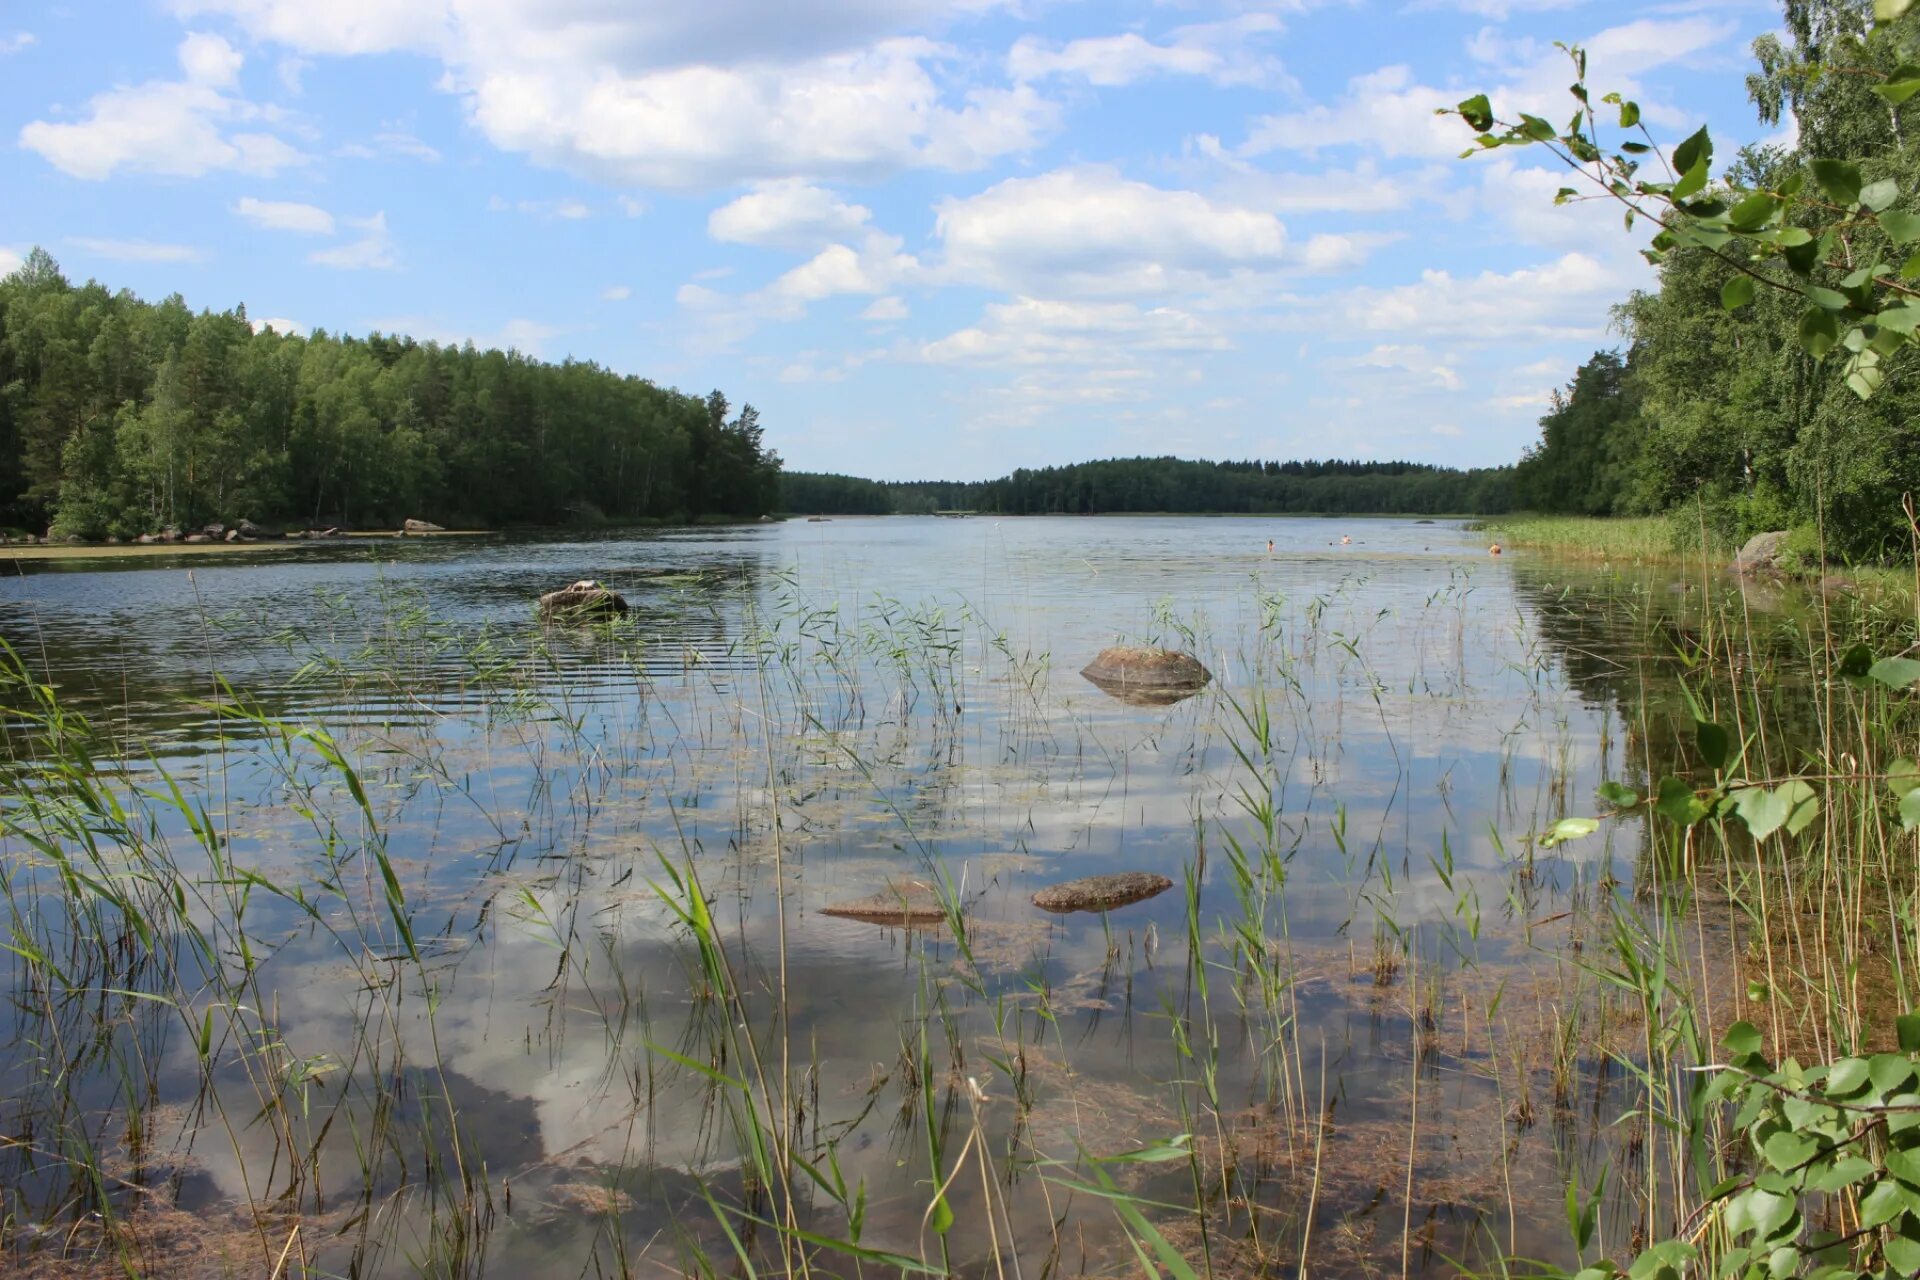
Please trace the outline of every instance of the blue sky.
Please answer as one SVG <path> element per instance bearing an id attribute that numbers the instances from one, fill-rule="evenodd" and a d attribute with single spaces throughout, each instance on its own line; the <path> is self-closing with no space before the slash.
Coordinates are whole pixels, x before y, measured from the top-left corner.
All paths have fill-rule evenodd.
<path id="1" fill-rule="evenodd" d="M 1722 155 L 1766 135 L 1742 95 L 1751 38 L 1779 21 L 1772 5 L 1705 1 L 1635 6 L 1544 0 L 1418 0 L 1414 3 L 993 0 L 90 0 L 62 5 L 0 4 L 0 271 L 39 243 L 73 275 L 219 309 L 244 301 L 254 322 L 517 347 L 753 402 L 789 466 L 893 478 L 966 478 L 1109 455 L 1408 458 L 1473 466 L 1509 461 L 1531 440 L 1548 395 L 1608 333 L 1608 308 L 1651 279 L 1613 210 L 1550 204 L 1561 177 L 1524 152 L 1457 160 L 1467 131 L 1431 110 L 1485 88 L 1499 108 L 1566 117 L 1568 70 L 1555 39 L 1588 45 L 1592 85 L 1636 95 L 1663 144 L 1711 123 Z"/>

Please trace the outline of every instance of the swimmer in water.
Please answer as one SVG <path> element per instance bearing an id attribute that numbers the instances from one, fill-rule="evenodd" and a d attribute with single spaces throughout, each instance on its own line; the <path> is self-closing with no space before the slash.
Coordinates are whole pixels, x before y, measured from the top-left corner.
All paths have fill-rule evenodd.
<path id="1" fill-rule="evenodd" d="M 1342 545 L 1346 545 L 1351 544 L 1351 537 L 1347 535 L 1343 535 L 1340 541 Z"/>
<path id="2" fill-rule="evenodd" d="M 1270 538 L 1267 542 L 1267 552 L 1270 556 L 1274 551 L 1274 541 Z"/>

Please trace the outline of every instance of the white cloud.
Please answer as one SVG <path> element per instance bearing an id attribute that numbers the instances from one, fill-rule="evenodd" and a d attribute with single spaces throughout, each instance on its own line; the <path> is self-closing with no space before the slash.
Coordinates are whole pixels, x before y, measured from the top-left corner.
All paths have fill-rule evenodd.
<path id="1" fill-rule="evenodd" d="M 346 158 L 375 159 L 394 157 L 417 160 L 426 163 L 437 163 L 443 158 L 439 151 L 411 133 L 396 130 L 375 133 L 368 143 L 347 143 L 338 148 L 336 154 Z"/>
<path id="2" fill-rule="evenodd" d="M 930 69 L 943 50 L 920 39 L 893 39 L 856 52 L 832 55 L 800 66 L 689 66 L 629 75 L 581 76 L 576 68 L 489 66 L 457 73 L 472 123 L 498 147 L 611 182 L 662 188 L 694 188 L 791 175 L 868 175 L 909 167 L 973 169 L 998 156 L 1029 149 L 1052 124 L 1055 111 L 1029 88 L 971 89 L 956 101 L 943 92 Z"/>
<path id="3" fill-rule="evenodd" d="M 870 210 L 860 205 L 847 203 L 829 191 L 801 179 L 783 179 L 757 184 L 754 190 L 714 210 L 708 218 L 708 234 L 717 241 L 763 246 L 805 249 L 853 236 L 864 230 L 870 219 Z"/>
<path id="4" fill-rule="evenodd" d="M 1281 266 L 1287 242 L 1284 226 L 1272 213 L 1217 202 L 1194 191 L 1162 189 L 1125 178 L 1107 167 L 1061 169 L 1033 178 L 1008 179 L 971 198 L 946 200 L 938 207 L 937 232 L 945 250 L 944 277 L 951 282 L 993 286 L 1028 294 L 1153 294 L 1217 283 L 1238 271 Z"/>
<path id="5" fill-rule="evenodd" d="M 1165 306 L 1144 309 L 1131 302 L 1088 303 L 1022 297 L 986 306 L 980 323 L 921 346 L 918 358 L 931 363 L 975 363 L 1021 365 L 1128 365 L 1143 353 L 1224 350 L 1232 345 L 1221 331 L 1196 315 Z"/>
<path id="6" fill-rule="evenodd" d="M 621 194 L 616 198 L 616 202 L 623 215 L 630 218 L 636 218 L 642 216 L 647 210 L 647 205 L 645 201 L 628 194 Z"/>
<path id="7" fill-rule="evenodd" d="M 219 168 L 267 176 L 303 160 L 300 153 L 275 135 L 258 131 L 223 132 L 224 124 L 260 119 L 263 111 L 244 100 L 221 92 L 237 74 L 241 56 L 221 39 L 197 34 L 188 34 L 178 50 L 186 80 L 154 81 L 104 92 L 90 99 L 88 117 L 74 123 L 31 122 L 21 129 L 18 141 L 65 173 L 86 180 L 104 180 L 120 169 L 179 177 L 194 177 Z"/>
<path id="8" fill-rule="evenodd" d="M 442 37 L 451 6 L 442 0 L 407 0 L 406 4 L 383 0 L 330 0 L 322 5 L 293 0 L 179 0 L 172 7 L 185 18 L 205 13 L 222 13 L 238 19 L 255 37 L 272 40 L 310 53 L 349 54 L 432 48 Z"/>
<path id="9" fill-rule="evenodd" d="M 126 262 L 173 263 L 197 261 L 204 257 L 203 251 L 190 246 L 133 239 L 71 237 L 70 242 L 89 253 L 102 258 Z"/>
<path id="10" fill-rule="evenodd" d="M 391 269 L 397 265 L 397 254 L 387 226 L 385 214 L 381 211 L 368 218 L 344 220 L 347 226 L 361 232 L 359 238 L 337 246 L 315 251 L 309 255 L 309 261 L 319 265 L 346 270 L 369 269 Z"/>
<path id="11" fill-rule="evenodd" d="M 255 333 L 271 330 L 282 335 L 305 336 L 308 331 L 307 327 L 295 321 L 279 317 L 270 317 L 251 320 L 251 327 Z"/>
<path id="12" fill-rule="evenodd" d="M 1604 335 L 1609 303 L 1620 298 L 1635 281 L 1618 266 L 1577 251 L 1540 266 L 1461 277 L 1439 269 L 1425 271 L 1418 282 L 1390 288 L 1353 288 L 1327 299 L 1313 299 L 1298 323 L 1312 328 L 1438 338 L 1452 342 L 1478 344 L 1528 340 L 1598 341 Z"/>
<path id="13" fill-rule="evenodd" d="M 1457 371 L 1421 345 L 1382 344 L 1350 362 L 1356 367 L 1379 370 L 1398 370 L 1409 374 L 1418 382 L 1448 391 L 1459 391 L 1463 386 Z"/>
<path id="14" fill-rule="evenodd" d="M 335 219 L 327 210 L 305 203 L 261 200 L 253 197 L 241 197 L 232 210 L 246 220 L 266 229 L 330 236 L 335 233 Z"/>
<path id="15" fill-rule="evenodd" d="M 226 40 L 218 35 L 197 32 L 187 34 L 178 49 L 179 62 L 189 81 L 215 88 L 230 88 L 237 84 L 239 73 L 244 62 L 244 56 Z"/>
<path id="16" fill-rule="evenodd" d="M 861 319 L 873 322 L 896 322 L 908 318 L 909 312 L 907 304 L 897 296 L 890 295 L 877 298 L 859 313 Z"/>
<path id="17" fill-rule="evenodd" d="M 0 57 L 20 52 L 38 42 L 36 36 L 29 32 L 21 31 L 10 36 L 0 37 Z"/>
<path id="18" fill-rule="evenodd" d="M 1449 160 L 1470 144 L 1471 134 L 1458 118 L 1435 113 L 1454 106 L 1469 91 L 1418 84 L 1410 67 L 1395 64 L 1353 78 L 1338 103 L 1260 117 L 1253 122 L 1238 153 L 1245 158 L 1279 150 L 1313 152 L 1328 148 L 1362 147 L 1387 156 Z M 1726 40 L 1735 30 L 1734 23 L 1703 16 L 1640 20 L 1602 30 L 1583 42 L 1589 58 L 1589 81 L 1596 89 L 1640 95 L 1635 77 L 1659 67 L 1691 58 Z M 1508 118 L 1522 110 L 1557 120 L 1568 114 L 1571 67 L 1564 52 L 1526 42 L 1510 43 L 1482 35 L 1469 48 L 1482 61 L 1502 63 L 1489 73 L 1503 83 L 1485 86 L 1497 112 Z M 1680 119 L 1657 102 L 1642 102 L 1650 120 Z"/>
<path id="19" fill-rule="evenodd" d="M 254 36 L 310 53 L 419 52 L 441 60 L 443 88 L 462 97 L 470 122 L 495 145 L 571 171 L 627 186 L 697 189 L 777 177 L 869 175 L 916 166 L 966 170 L 1031 147 L 1054 126 L 1058 109 L 1026 84 L 997 87 L 969 83 L 969 66 L 948 46 L 898 32 L 937 26 L 970 10 L 996 7 L 1000 0 L 805 0 L 760 8 L 745 22 L 734 5 L 547 4 L 536 0 L 434 0 L 407 4 L 354 0 L 312 6 L 304 0 L 175 0 L 177 12 L 229 14 Z"/>
<path id="20" fill-rule="evenodd" d="M 1077 77 L 1099 87 L 1126 86 L 1157 75 L 1188 75 L 1202 77 L 1221 85 L 1263 84 L 1284 78 L 1277 61 L 1254 53 L 1249 46 L 1255 37 L 1280 33 L 1283 24 L 1271 14 L 1255 12 L 1218 22 L 1177 28 L 1165 43 L 1155 43 L 1134 32 L 1078 39 L 1057 46 L 1032 35 L 1019 39 L 1008 55 L 1008 71 L 1016 80 L 1029 81 L 1057 77 Z"/>
<path id="21" fill-rule="evenodd" d="M 630 298 L 632 294 L 631 286 L 624 285 L 611 285 L 602 290 L 601 296 L 604 300 L 613 301 L 624 301 Z"/>
<path id="22" fill-rule="evenodd" d="M 24 263 L 25 255 L 20 252 L 5 246 L 0 246 L 0 276 L 5 276 L 19 269 Z"/>

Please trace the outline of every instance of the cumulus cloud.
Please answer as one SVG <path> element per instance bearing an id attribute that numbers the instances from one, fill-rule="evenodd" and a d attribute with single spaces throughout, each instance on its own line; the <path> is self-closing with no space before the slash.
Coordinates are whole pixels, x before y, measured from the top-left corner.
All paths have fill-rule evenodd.
<path id="1" fill-rule="evenodd" d="M 308 331 L 307 327 L 295 321 L 281 317 L 253 318 L 250 323 L 254 333 L 269 331 L 284 335 L 305 336 Z"/>
<path id="2" fill-rule="evenodd" d="M 1020 365 L 1131 365 L 1141 354 L 1225 350 L 1231 345 L 1225 335 L 1203 318 L 1172 307 L 1143 308 L 1131 302 L 1075 302 L 1024 297 L 987 306 L 979 323 L 923 345 L 917 356 L 929 363 L 978 363 Z"/>
<path id="3" fill-rule="evenodd" d="M 717 241 L 774 247 L 806 249 L 855 235 L 864 229 L 872 216 L 866 207 L 845 202 L 829 191 L 799 178 L 759 183 L 754 190 L 714 210 L 708 218 L 708 234 Z"/>
<path id="4" fill-rule="evenodd" d="M 402 5 L 360 0 L 311 5 L 302 0 L 178 0 L 176 11 L 230 15 L 254 36 L 309 53 L 347 54 L 409 50 L 439 59 L 443 86 L 463 99 L 470 122 L 496 146 L 619 185 L 696 189 L 802 174 L 817 177 L 870 175 L 911 167 L 966 169 L 1033 147 L 1057 120 L 1057 109 L 1027 84 L 986 85 L 969 82 L 969 69 L 948 45 L 898 32 L 934 28 L 999 0 L 804 0 L 765 8 L 745 23 L 729 5 L 619 5 L 600 0 L 558 6 L 535 0 L 442 0 Z"/>
<path id="5" fill-rule="evenodd" d="M 270 175 L 303 160 L 300 152 L 273 134 L 254 130 L 227 131 L 227 125 L 260 120 L 265 113 L 245 100 L 222 91 L 235 85 L 243 56 L 220 37 L 193 33 L 185 38 L 177 50 L 184 77 L 179 81 L 155 80 L 98 94 L 89 101 L 86 118 L 70 123 L 34 121 L 21 128 L 18 142 L 67 174 L 85 180 L 103 180 L 122 170 L 192 178 L 216 169 Z"/>
<path id="6" fill-rule="evenodd" d="M 1312 152 L 1336 148 L 1360 147 L 1393 158 L 1451 159 L 1470 143 L 1470 134 L 1457 118 L 1435 115 L 1438 109 L 1453 107 L 1465 92 L 1419 83 L 1408 65 L 1391 65 L 1353 78 L 1338 102 L 1259 117 L 1250 126 L 1238 155 L 1256 156 L 1279 150 Z M 1668 19 L 1643 19 L 1603 30 L 1582 43 L 1588 52 L 1591 82 L 1598 88 L 1640 94 L 1637 77 L 1648 71 L 1692 57 L 1725 41 L 1735 29 L 1733 23 L 1703 15 Z M 1482 38 L 1476 46 L 1482 60 L 1499 63 L 1493 74 L 1504 83 L 1490 87 L 1490 98 L 1504 115 L 1523 110 L 1557 120 L 1567 113 L 1570 67 L 1563 52 L 1529 43 L 1509 44 Z M 1651 120 L 1679 119 L 1656 103 L 1645 103 Z"/>
<path id="7" fill-rule="evenodd" d="M 1092 166 L 1058 170 L 1033 178 L 1008 179 L 970 198 L 945 200 L 938 208 L 936 232 L 945 252 L 945 274 L 950 281 L 989 285 L 1020 293 L 1155 294 L 1217 282 L 1242 269 L 1279 267 L 1288 247 L 1285 227 L 1272 213 L 1217 202 L 1195 191 L 1163 189 L 1129 179 L 1108 168 Z"/>
<path id="8" fill-rule="evenodd" d="M 234 212 L 243 219 L 266 229 L 330 236 L 336 232 L 334 216 L 325 209 L 313 205 L 295 202 L 261 200 L 253 197 L 241 197 L 234 206 Z"/>
<path id="9" fill-rule="evenodd" d="M 397 253 L 388 228 L 385 215 L 383 210 L 367 218 L 346 219 L 344 224 L 360 233 L 356 239 L 309 254 L 309 262 L 340 270 L 391 269 L 398 265 Z"/>
<path id="10" fill-rule="evenodd" d="M 1186 26 L 1173 31 L 1165 42 L 1155 42 L 1133 32 L 1078 39 L 1057 45 L 1030 35 L 1018 40 L 1008 55 L 1008 70 L 1016 80 L 1027 81 L 1073 76 L 1099 87 L 1126 86 L 1158 75 L 1191 75 L 1222 85 L 1264 84 L 1285 78 L 1278 61 L 1253 51 L 1252 42 L 1261 36 L 1278 34 L 1284 28 L 1273 14 L 1255 12 L 1218 22 Z"/>
<path id="11" fill-rule="evenodd" d="M 221 36 L 203 33 L 189 33 L 179 46 L 178 58 L 187 79 L 191 82 L 217 88 L 229 88 L 235 86 L 244 60 L 243 55 Z"/>
<path id="12" fill-rule="evenodd" d="M 8 36 L 0 37 L 0 57 L 20 52 L 24 50 L 37 42 L 36 36 L 29 32 L 21 31 Z"/>
<path id="13" fill-rule="evenodd" d="M 1365 369 L 1401 371 L 1411 376 L 1414 381 L 1448 391 L 1459 391 L 1463 383 L 1456 370 L 1422 345 L 1381 344 L 1351 361 L 1352 366 Z"/>
<path id="14" fill-rule="evenodd" d="M 1353 288 L 1329 299 L 1314 300 L 1314 314 L 1301 320 L 1302 325 L 1472 343 L 1493 343 L 1524 340 L 1597 341 L 1604 336 L 1609 304 L 1624 294 L 1634 281 L 1619 266 L 1576 251 L 1539 266 L 1461 277 L 1439 269 L 1424 271 L 1418 282 L 1387 288 Z M 1333 322 L 1322 307 L 1333 303 Z"/>
<path id="15" fill-rule="evenodd" d="M 71 237 L 70 242 L 82 250 L 95 256 L 115 261 L 153 263 L 180 263 L 200 260 L 204 255 L 202 251 L 191 246 L 134 239 Z"/>
<path id="16" fill-rule="evenodd" d="M 906 319 L 909 314 L 908 306 L 900 297 L 890 295 L 878 298 L 861 311 L 860 318 L 867 321 L 889 323 Z"/>
<path id="17" fill-rule="evenodd" d="M 5 246 L 0 246 L 0 276 L 5 276 L 19 269 L 24 263 L 25 254 Z"/>

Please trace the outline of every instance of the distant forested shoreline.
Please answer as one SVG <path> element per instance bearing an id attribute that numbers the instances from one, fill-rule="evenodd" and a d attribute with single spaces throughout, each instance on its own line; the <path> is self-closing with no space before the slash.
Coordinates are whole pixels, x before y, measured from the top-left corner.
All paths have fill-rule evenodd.
<path id="1" fill-rule="evenodd" d="M 408 517 L 467 526 L 588 524 L 764 515 L 778 500 L 779 457 L 766 447 L 756 410 L 748 404 L 733 414 L 721 391 L 700 398 L 584 362 L 545 363 L 518 353 L 421 343 L 405 336 L 257 333 L 243 308 L 193 313 L 177 294 L 155 304 L 93 282 L 73 286 L 39 249 L 0 283 L 0 525 L 86 539 L 201 527 L 210 522 L 392 528 Z"/>
<path id="2" fill-rule="evenodd" d="M 1103 460 L 1050 468 L 1020 470 L 990 481 L 889 483 L 842 475 L 789 471 L 781 475 L 779 509 L 795 514 L 923 514 L 946 509 L 1006 515 L 1159 513 L 1216 514 L 1354 514 L 1499 515 L 1512 509 L 1513 468 L 1462 470 L 1401 461 L 1256 461 L 1214 462 L 1145 457 Z"/>

